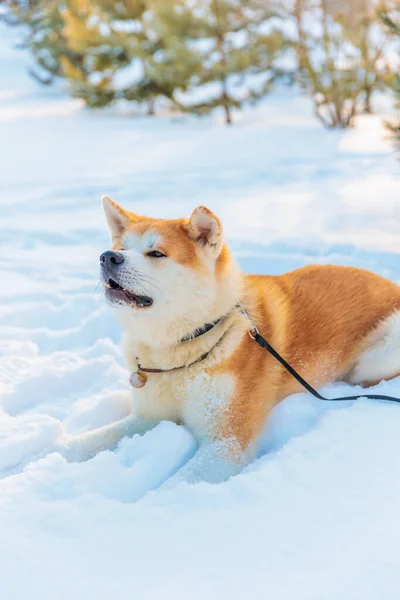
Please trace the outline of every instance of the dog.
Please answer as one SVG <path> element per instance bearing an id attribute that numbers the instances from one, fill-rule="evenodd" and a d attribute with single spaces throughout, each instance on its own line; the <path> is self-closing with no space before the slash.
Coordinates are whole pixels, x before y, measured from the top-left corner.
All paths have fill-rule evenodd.
<path id="1" fill-rule="evenodd" d="M 102 450 L 114 448 L 123 437 L 144 433 L 164 419 L 186 426 L 198 441 L 198 451 L 169 481 L 171 486 L 181 481 L 192 483 L 197 481 L 220 482 L 236 474 L 255 457 L 260 434 L 273 407 L 288 395 L 304 391 L 300 384 L 271 356 L 247 334 L 256 325 L 260 332 L 303 377 L 316 387 L 335 381 L 343 381 L 367 387 L 400 374 L 400 287 L 382 277 L 362 269 L 340 266 L 307 266 L 279 276 L 245 275 L 238 268 L 223 237 L 221 221 L 207 207 L 197 207 L 187 219 L 165 220 L 139 216 L 124 209 L 106 195 L 102 201 L 111 236 L 111 248 L 100 256 L 101 275 L 107 301 L 122 325 L 124 353 L 134 388 L 134 412 L 123 420 L 71 439 L 65 444 L 64 452 L 71 459 L 86 460 Z"/>

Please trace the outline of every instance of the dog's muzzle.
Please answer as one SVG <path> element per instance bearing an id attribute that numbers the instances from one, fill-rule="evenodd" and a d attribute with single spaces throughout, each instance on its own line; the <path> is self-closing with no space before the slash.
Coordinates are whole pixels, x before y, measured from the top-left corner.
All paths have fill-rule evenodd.
<path id="1" fill-rule="evenodd" d="M 100 258 L 101 272 L 102 279 L 105 286 L 105 295 L 107 299 L 113 303 L 131 305 L 142 308 L 148 307 L 153 304 L 153 299 L 148 296 L 132 292 L 123 287 L 118 281 L 118 270 L 124 262 L 124 256 L 118 252 L 109 250 L 101 254 Z"/>

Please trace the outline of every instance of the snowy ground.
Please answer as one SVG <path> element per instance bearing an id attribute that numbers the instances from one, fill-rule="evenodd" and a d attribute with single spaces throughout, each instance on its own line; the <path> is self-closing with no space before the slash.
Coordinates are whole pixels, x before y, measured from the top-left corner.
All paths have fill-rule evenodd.
<path id="1" fill-rule="evenodd" d="M 359 119 L 359 128 L 348 132 L 326 132 L 312 118 L 308 100 L 296 97 L 293 92 L 276 92 L 256 110 L 237 117 L 237 124 L 229 129 L 207 120 L 129 117 L 112 114 L 89 114 L 59 90 L 40 88 L 25 75 L 26 55 L 12 48 L 13 33 L 0 24 L 0 372 L 0 575 L 2 600 L 170 599 L 272 598 L 276 600 L 398 600 L 400 592 L 400 407 L 366 400 L 339 406 L 322 405 L 306 394 L 290 397 L 277 408 L 264 440 L 265 453 L 242 474 L 222 485 L 185 485 L 162 493 L 153 490 L 194 451 L 194 439 L 182 428 L 166 422 L 142 438 L 124 439 L 115 453 L 105 452 L 85 464 L 68 464 L 52 450 L 62 431 L 81 432 L 120 418 L 131 410 L 128 380 L 118 346 L 119 328 L 96 290 L 99 254 L 109 243 L 98 201 L 105 192 L 136 212 L 163 217 L 185 216 L 199 203 L 209 205 L 223 220 L 227 235 L 243 268 L 249 271 L 277 273 L 315 261 L 364 266 L 400 282 L 400 170 L 377 117 Z M 399 379 L 378 386 L 379 392 L 400 395 Z M 328 394 L 355 393 L 349 386 L 335 385 L 323 390 Z"/>

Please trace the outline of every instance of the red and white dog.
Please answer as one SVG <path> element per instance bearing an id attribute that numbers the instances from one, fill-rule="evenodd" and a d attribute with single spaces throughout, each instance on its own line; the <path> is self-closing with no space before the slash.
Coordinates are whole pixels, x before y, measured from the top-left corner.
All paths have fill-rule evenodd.
<path id="1" fill-rule="evenodd" d="M 63 450 L 67 457 L 84 460 L 102 450 L 112 448 L 126 435 L 142 434 L 162 420 L 170 420 L 185 425 L 198 440 L 199 448 L 194 457 L 172 478 L 171 482 L 205 480 L 217 483 L 236 473 L 255 456 L 258 438 L 272 408 L 282 399 L 303 389 L 273 358 L 247 335 L 251 325 L 237 304 L 244 306 L 262 335 L 314 386 L 340 380 L 367 386 L 400 374 L 400 287 L 376 274 L 355 268 L 328 266 L 310 266 L 279 276 L 245 275 L 238 268 L 223 238 L 221 221 L 205 207 L 197 207 L 188 219 L 164 220 L 139 216 L 125 210 L 108 197 L 103 197 L 103 205 L 112 237 L 112 248 L 101 255 L 101 272 L 107 300 L 118 316 L 123 328 L 125 357 L 133 376 L 135 409 L 132 415 L 116 423 L 68 440 Z"/>

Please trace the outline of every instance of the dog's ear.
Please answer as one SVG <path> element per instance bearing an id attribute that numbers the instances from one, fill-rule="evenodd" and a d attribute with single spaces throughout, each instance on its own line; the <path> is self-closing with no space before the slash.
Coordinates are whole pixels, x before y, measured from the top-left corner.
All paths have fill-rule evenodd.
<path id="1" fill-rule="evenodd" d="M 203 206 L 199 206 L 192 211 L 188 223 L 188 229 L 189 237 L 203 246 L 213 250 L 216 254 L 220 251 L 222 243 L 222 225 L 217 216 L 213 214 L 210 210 Z"/>
<path id="2" fill-rule="evenodd" d="M 134 222 L 138 217 L 132 213 L 124 209 L 108 196 L 102 196 L 102 204 L 111 234 L 112 241 L 117 241 L 125 231 L 129 223 Z"/>

